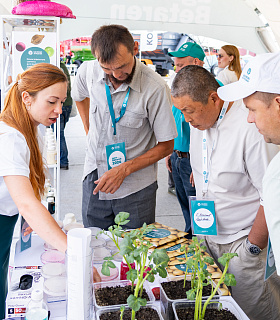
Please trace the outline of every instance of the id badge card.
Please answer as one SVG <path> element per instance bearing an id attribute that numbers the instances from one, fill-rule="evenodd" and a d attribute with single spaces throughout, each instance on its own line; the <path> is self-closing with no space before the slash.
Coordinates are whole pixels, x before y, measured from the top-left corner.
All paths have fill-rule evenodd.
<path id="1" fill-rule="evenodd" d="M 119 143 L 116 143 L 111 145 L 107 145 L 106 148 L 106 154 L 108 169 L 109 170 L 112 168 L 117 166 L 126 161 L 126 158 L 125 143 L 123 142 Z"/>
<path id="2" fill-rule="evenodd" d="M 199 199 L 194 196 L 189 197 L 191 217 L 192 227 L 192 231 L 194 235 L 217 235 L 217 225 L 214 200 L 206 199 Z"/>
<path id="3" fill-rule="evenodd" d="M 266 261 L 266 266 L 264 280 L 265 281 L 276 271 L 276 267 L 275 262 L 274 255 L 272 250 L 270 238 L 268 238 L 267 256 Z"/>

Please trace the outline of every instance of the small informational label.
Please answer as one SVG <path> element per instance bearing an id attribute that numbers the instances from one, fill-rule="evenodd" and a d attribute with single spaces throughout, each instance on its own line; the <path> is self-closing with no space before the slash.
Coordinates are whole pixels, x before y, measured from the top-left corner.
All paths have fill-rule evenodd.
<path id="1" fill-rule="evenodd" d="M 145 237 L 152 238 L 159 238 L 159 239 L 168 237 L 171 233 L 169 230 L 163 229 L 155 229 L 151 231 L 146 234 L 145 233 Z"/>
<path id="2" fill-rule="evenodd" d="M 217 235 L 217 229 L 214 200 L 197 200 L 191 199 L 190 202 L 191 212 L 192 216 L 192 220 L 193 234 L 198 235 Z"/>
<path id="3" fill-rule="evenodd" d="M 190 268 L 187 269 L 186 266 L 186 264 L 178 264 L 174 266 L 177 268 L 177 269 L 187 273 L 192 273 L 192 269 Z M 206 269 L 207 268 L 206 263 L 203 268 L 204 269 Z M 199 267 L 199 264 L 198 265 Z"/>
<path id="4" fill-rule="evenodd" d="M 23 70 L 25 70 L 34 65 L 38 63 L 50 63 L 50 58 L 48 54 L 44 49 L 37 47 L 31 47 L 27 49 L 26 49 L 21 56 L 21 65 Z"/>
<path id="5" fill-rule="evenodd" d="M 106 146 L 106 153 L 108 168 L 108 170 L 121 164 L 122 162 L 123 164 L 126 160 L 125 144 L 123 141 L 122 143 L 118 143 Z"/>
<path id="6" fill-rule="evenodd" d="M 266 281 L 276 270 L 276 268 L 274 256 L 271 245 L 270 237 L 268 240 L 267 254 L 266 263 L 266 267 L 264 280 Z"/>
<path id="7" fill-rule="evenodd" d="M 20 250 L 21 252 L 31 247 L 31 233 L 27 234 L 29 235 L 24 235 L 26 228 L 30 226 L 28 224 L 23 217 L 21 217 L 21 223 L 20 240 L 20 245 L 21 243 Z"/>
<path id="8" fill-rule="evenodd" d="M 166 249 L 167 252 L 170 252 L 178 250 L 181 248 L 181 244 L 176 244 L 178 245 L 175 245 Z"/>

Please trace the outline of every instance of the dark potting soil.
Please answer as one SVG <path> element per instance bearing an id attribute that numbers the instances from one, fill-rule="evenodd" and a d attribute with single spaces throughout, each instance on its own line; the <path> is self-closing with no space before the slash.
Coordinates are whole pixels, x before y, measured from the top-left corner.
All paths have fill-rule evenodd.
<path id="1" fill-rule="evenodd" d="M 205 315 L 204 320 L 237 320 L 237 318 L 230 311 L 225 309 L 221 310 L 215 309 L 207 309 Z M 179 320 L 193 320 L 194 318 L 194 308 L 176 308 L 177 315 Z"/>
<path id="2" fill-rule="evenodd" d="M 106 287 L 95 290 L 95 297 L 96 301 L 99 306 L 106 306 L 123 304 L 127 304 L 127 299 L 132 292 L 131 287 L 130 285 L 126 286 Z M 150 300 L 147 293 L 146 292 L 144 288 L 142 298 L 144 298 L 148 301 Z"/>
<path id="3" fill-rule="evenodd" d="M 186 299 L 187 297 L 186 292 L 191 289 L 191 281 L 186 281 L 185 288 L 183 287 L 184 283 L 184 282 L 183 278 L 182 280 L 166 282 L 162 282 L 161 284 L 168 298 L 172 300 L 181 299 Z M 212 288 L 211 284 L 208 285 L 203 287 L 203 296 L 210 296 Z"/>
<path id="4" fill-rule="evenodd" d="M 151 308 L 143 308 L 136 312 L 136 317 L 134 317 L 138 320 L 160 320 L 157 311 Z M 103 313 L 100 317 L 101 320 L 119 320 L 120 318 L 120 311 L 116 311 L 112 312 L 109 312 Z M 131 312 L 130 310 L 126 310 L 124 311 L 123 320 L 130 320 L 131 318 Z"/>

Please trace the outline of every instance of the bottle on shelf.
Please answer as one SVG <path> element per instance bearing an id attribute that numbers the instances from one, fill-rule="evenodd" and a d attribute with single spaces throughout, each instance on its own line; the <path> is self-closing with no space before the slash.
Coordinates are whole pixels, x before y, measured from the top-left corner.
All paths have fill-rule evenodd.
<path id="1" fill-rule="evenodd" d="M 43 291 L 38 289 L 32 291 L 31 296 L 31 301 L 28 303 L 26 311 L 25 320 L 48 320 L 48 308 L 46 304 L 43 299 Z"/>
<path id="2" fill-rule="evenodd" d="M 53 131 L 52 128 L 48 127 L 46 128 L 45 141 L 45 147 L 46 151 L 47 163 L 49 165 L 55 165 L 57 162 L 57 156 L 56 143 L 56 139 Z"/>
<path id="3" fill-rule="evenodd" d="M 56 213 L 55 212 L 55 199 L 54 190 L 55 189 L 51 188 L 50 189 L 48 192 L 48 194 L 46 199 L 48 206 L 48 211 L 52 214 Z"/>

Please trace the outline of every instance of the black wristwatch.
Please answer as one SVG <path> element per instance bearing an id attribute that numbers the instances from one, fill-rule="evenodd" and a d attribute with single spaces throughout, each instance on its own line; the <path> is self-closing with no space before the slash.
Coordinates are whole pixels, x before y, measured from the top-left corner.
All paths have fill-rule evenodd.
<path id="1" fill-rule="evenodd" d="M 246 243 L 247 248 L 251 254 L 255 255 L 259 255 L 262 250 L 257 245 L 253 244 L 249 241 L 248 237 L 247 236 Z"/>

